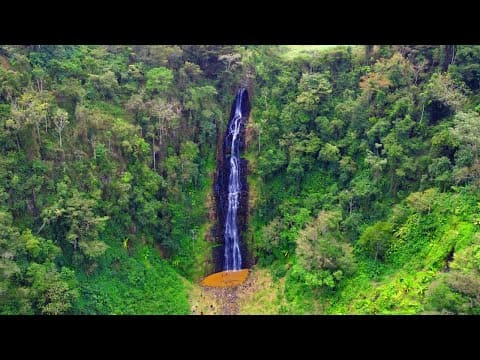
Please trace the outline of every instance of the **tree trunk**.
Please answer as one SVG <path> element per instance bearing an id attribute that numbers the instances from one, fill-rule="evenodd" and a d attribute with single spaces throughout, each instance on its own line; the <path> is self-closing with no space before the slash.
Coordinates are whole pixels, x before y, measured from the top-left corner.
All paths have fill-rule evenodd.
<path id="1" fill-rule="evenodd" d="M 152 136 L 152 149 L 153 165 L 153 169 L 156 169 L 156 160 L 155 156 L 154 143 L 154 136 Z"/>
<path id="2" fill-rule="evenodd" d="M 92 136 L 89 141 L 90 141 L 91 145 L 92 145 L 93 155 L 94 159 L 96 159 L 96 137 L 97 136 L 93 135 Z"/>
<path id="3" fill-rule="evenodd" d="M 42 92 L 43 90 L 43 83 L 41 79 L 36 79 L 37 88 L 39 92 Z"/>
<path id="4" fill-rule="evenodd" d="M 259 126 L 258 142 L 258 152 L 260 155 L 261 147 L 261 129 Z"/>
<path id="5" fill-rule="evenodd" d="M 454 64 L 456 56 L 455 47 L 455 45 L 453 45 L 452 48 L 452 58 L 450 64 Z"/>

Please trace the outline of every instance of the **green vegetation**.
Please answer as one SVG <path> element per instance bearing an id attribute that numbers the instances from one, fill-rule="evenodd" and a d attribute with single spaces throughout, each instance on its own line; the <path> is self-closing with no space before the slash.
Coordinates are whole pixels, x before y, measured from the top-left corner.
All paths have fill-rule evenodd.
<path id="1" fill-rule="evenodd" d="M 222 138 L 236 89 L 245 80 L 251 89 L 252 111 L 247 133 L 250 198 L 249 228 L 245 237 L 256 264 L 251 276 L 252 291 L 238 295 L 241 313 L 333 314 L 480 314 L 480 46 L 332 46 L 320 45 L 298 46 L 55 46 L 0 46 L 0 314 L 189 314 L 192 302 L 209 307 L 197 298 L 201 292 L 196 283 L 212 271 L 212 189 L 218 143 Z"/>
<path id="2" fill-rule="evenodd" d="M 478 260 L 479 232 L 478 131 L 479 125 L 478 86 L 476 67 L 480 59 L 478 46 L 367 46 L 363 47 L 338 47 L 300 53 L 301 49 L 291 48 L 291 56 L 279 47 L 261 47 L 253 49 L 249 58 L 257 71 L 251 128 L 253 133 L 248 155 L 251 165 L 250 184 L 256 197 L 252 213 L 249 232 L 254 234 L 254 254 L 259 266 L 270 270 L 276 282 L 285 284 L 277 293 L 280 313 L 377 314 L 449 313 L 474 314 L 479 312 Z"/>
<path id="3" fill-rule="evenodd" d="M 336 47 L 346 46 L 344 45 L 285 45 L 281 47 L 283 52 L 282 54 L 285 58 L 290 60 L 296 58 L 294 57 L 306 56 Z"/>
<path id="4" fill-rule="evenodd" d="M 197 281 L 212 269 L 208 214 L 212 204 L 208 200 L 212 185 L 218 132 L 225 127 L 234 92 L 241 74 L 239 47 L 224 46 L 0 46 L 0 314 L 189 314 L 188 296 L 185 283 Z"/>

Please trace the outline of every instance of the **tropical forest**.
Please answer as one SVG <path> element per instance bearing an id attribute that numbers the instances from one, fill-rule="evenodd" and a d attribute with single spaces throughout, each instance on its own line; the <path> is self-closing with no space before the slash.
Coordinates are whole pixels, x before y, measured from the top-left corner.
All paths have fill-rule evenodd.
<path id="1" fill-rule="evenodd" d="M 480 45 L 0 45 L 0 315 L 480 315 Z"/>

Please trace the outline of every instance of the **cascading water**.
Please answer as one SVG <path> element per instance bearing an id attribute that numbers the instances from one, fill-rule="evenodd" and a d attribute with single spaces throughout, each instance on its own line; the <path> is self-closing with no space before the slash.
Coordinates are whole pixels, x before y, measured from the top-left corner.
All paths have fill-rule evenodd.
<path id="1" fill-rule="evenodd" d="M 250 111 L 250 103 L 248 90 L 242 86 L 237 92 L 231 110 L 228 124 L 222 138 L 219 142 L 217 148 L 217 168 L 214 182 L 215 214 L 216 220 L 212 229 L 212 234 L 217 245 L 213 247 L 212 252 L 216 272 L 241 270 L 249 267 L 252 262 L 246 243 L 243 238 L 247 231 L 248 217 L 248 185 L 246 177 L 248 166 L 248 161 L 240 157 L 246 146 L 245 127 Z"/>
<path id="2" fill-rule="evenodd" d="M 246 94 L 246 89 L 242 88 L 238 92 L 236 96 L 233 115 L 230 120 L 226 138 L 230 137 L 230 147 L 229 170 L 228 187 L 227 214 L 225 218 L 224 231 L 224 270 L 229 271 L 236 271 L 241 269 L 242 265 L 242 258 L 240 248 L 240 240 L 238 228 L 238 218 L 237 214 L 239 209 L 240 197 L 242 190 L 241 171 L 242 169 L 240 155 L 240 146 L 243 139 L 242 137 L 245 124 L 245 118 L 249 115 L 243 113 L 242 105 Z"/>
<path id="3" fill-rule="evenodd" d="M 246 241 L 242 241 L 248 229 L 248 185 L 246 177 L 248 166 L 248 161 L 239 157 L 246 147 L 245 130 L 245 125 L 250 113 L 250 104 L 248 90 L 242 86 L 237 93 L 231 109 L 229 121 L 222 140 L 217 143 L 217 167 L 213 188 L 215 200 L 215 221 L 212 228 L 212 234 L 215 239 L 215 244 L 212 250 L 212 255 L 216 271 L 202 280 L 201 284 L 210 287 L 237 287 L 245 281 L 249 273 L 248 267 L 253 263 L 248 251 Z M 235 297 L 236 291 L 227 296 Z M 209 217 L 213 215 L 209 210 Z M 225 314 L 230 314 L 229 309 Z M 244 85 L 248 87 L 248 82 Z"/>
<path id="4" fill-rule="evenodd" d="M 202 280 L 202 285 L 210 287 L 237 287 L 245 281 L 249 273 L 248 267 L 254 262 L 248 251 L 247 242 L 244 238 L 248 232 L 248 196 L 249 192 L 247 180 L 248 160 L 241 158 L 241 154 L 245 149 L 246 145 L 245 126 L 251 110 L 248 90 L 249 82 L 244 80 L 244 85 L 236 93 L 235 100 L 232 105 L 228 124 L 223 136 L 223 142 L 218 138 L 221 134 L 217 132 L 217 165 L 214 182 L 213 191 L 215 199 L 215 208 L 214 212 L 209 211 L 209 220 L 213 214 L 216 218 L 213 223 L 211 235 L 215 239 L 212 251 L 212 257 L 215 272 Z"/>

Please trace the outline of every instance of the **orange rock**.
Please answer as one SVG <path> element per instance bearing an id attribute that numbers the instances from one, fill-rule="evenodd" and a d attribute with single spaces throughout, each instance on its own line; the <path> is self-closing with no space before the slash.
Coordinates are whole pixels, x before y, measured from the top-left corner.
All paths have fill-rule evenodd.
<path id="1" fill-rule="evenodd" d="M 233 287 L 241 285 L 246 279 L 248 277 L 249 269 L 243 269 L 238 271 L 226 271 L 215 273 L 206 277 L 202 280 L 201 285 L 205 286 L 216 287 Z"/>

